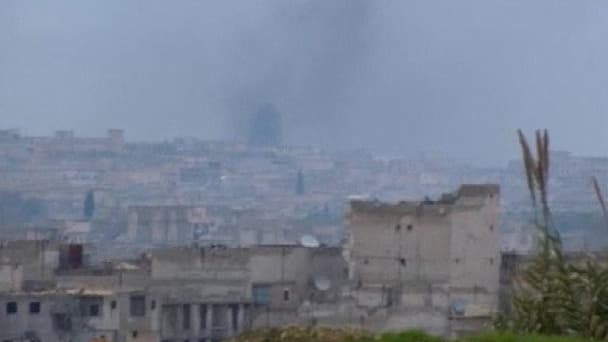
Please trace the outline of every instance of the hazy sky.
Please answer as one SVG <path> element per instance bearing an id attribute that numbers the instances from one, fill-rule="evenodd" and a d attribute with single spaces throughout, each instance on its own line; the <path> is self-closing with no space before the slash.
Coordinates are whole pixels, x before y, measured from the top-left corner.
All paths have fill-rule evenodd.
<path id="1" fill-rule="evenodd" d="M 608 148 L 608 1 L 508 0 L 503 1 L 357 0 L 184 0 L 44 1 L 0 0 L 0 128 L 19 128 L 26 134 L 49 134 L 56 129 L 75 129 L 79 135 L 102 135 L 107 128 L 125 128 L 129 139 L 161 139 L 185 135 L 207 138 L 235 137 L 235 124 L 263 102 L 271 102 L 283 113 L 287 142 L 344 148 L 363 147 L 389 153 L 437 152 L 483 163 L 503 163 L 517 153 L 515 129 L 550 128 L 555 147 L 585 154 L 606 155 Z"/>

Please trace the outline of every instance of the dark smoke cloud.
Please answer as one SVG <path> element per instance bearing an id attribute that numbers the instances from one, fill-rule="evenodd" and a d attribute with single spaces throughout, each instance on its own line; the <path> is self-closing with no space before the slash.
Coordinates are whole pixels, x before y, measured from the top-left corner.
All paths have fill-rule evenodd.
<path id="1" fill-rule="evenodd" d="M 180 135 L 191 135 L 206 138 L 233 138 L 243 133 L 237 126 L 262 103 L 271 103 L 283 113 L 285 141 L 289 143 L 319 145 L 330 148 L 366 147 L 382 153 L 415 154 L 421 152 L 435 152 L 495 165 L 518 154 L 513 132 L 518 128 L 548 127 L 558 147 L 589 154 L 605 154 L 608 138 L 604 131 L 608 123 L 608 46 L 604 43 L 608 28 L 608 3 L 597 1 L 540 0 L 535 2 L 506 0 L 422 1 L 380 0 L 255 0 L 209 1 L 113 0 L 101 1 L 59 0 L 46 2 L 0 1 L 0 127 L 18 127 L 30 134 L 49 134 L 52 129 L 72 128 L 83 134 L 102 134 L 107 127 L 126 127 L 130 139 L 160 139 Z"/>
<path id="2" fill-rule="evenodd" d="M 293 140 L 309 142 L 331 136 L 334 128 L 348 119 L 340 112 L 338 104 L 349 96 L 348 89 L 361 69 L 368 67 L 368 58 L 374 30 L 372 26 L 373 2 L 362 0 L 337 0 L 333 1 L 301 1 L 291 2 L 279 1 L 268 9 L 264 25 L 243 31 L 234 48 L 237 52 L 232 56 L 225 86 L 225 94 L 233 112 L 242 114 L 235 117 L 239 123 L 246 122 L 247 115 L 256 109 L 259 104 L 267 102 L 275 104 L 287 118 L 285 128 Z M 310 139 L 312 134 L 318 135 Z"/>

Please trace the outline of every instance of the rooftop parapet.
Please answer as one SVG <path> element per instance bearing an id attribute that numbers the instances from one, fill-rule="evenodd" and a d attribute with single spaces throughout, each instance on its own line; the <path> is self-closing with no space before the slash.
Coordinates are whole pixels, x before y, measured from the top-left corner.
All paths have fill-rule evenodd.
<path id="1" fill-rule="evenodd" d="M 500 191 L 499 185 L 493 184 L 464 184 L 454 193 L 450 193 L 442 195 L 439 200 L 434 201 L 427 198 L 421 201 L 402 201 L 395 203 L 384 202 L 377 200 L 355 199 L 350 201 L 350 211 L 353 213 L 362 213 L 382 215 L 390 215 L 439 214 L 443 215 L 450 211 L 454 207 L 458 207 L 460 204 L 469 206 L 471 203 L 470 199 L 493 197 L 499 195 Z"/>

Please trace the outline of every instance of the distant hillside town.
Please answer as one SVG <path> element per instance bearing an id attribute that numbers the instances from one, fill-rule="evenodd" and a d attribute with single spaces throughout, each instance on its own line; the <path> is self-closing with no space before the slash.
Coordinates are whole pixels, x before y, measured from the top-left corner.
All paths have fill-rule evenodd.
<path id="1" fill-rule="evenodd" d="M 326 246 L 340 246 L 346 238 L 343 219 L 346 204 L 351 197 L 389 201 L 435 199 L 464 183 L 493 183 L 501 185 L 503 197 L 500 227 L 503 249 L 514 250 L 529 249 L 531 241 L 527 228 L 530 206 L 521 163 L 515 160 L 502 168 L 480 168 L 466 163 L 427 157 L 386 159 L 361 151 L 331 153 L 313 148 L 280 146 L 276 124 L 254 130 L 263 136 L 251 138 L 252 144 L 182 138 L 161 142 L 129 142 L 122 130 L 112 129 L 103 137 L 79 137 L 74 131 L 59 131 L 48 137 L 23 136 L 16 130 L 0 130 L 0 239 L 22 239 L 43 237 L 83 243 L 94 242 L 99 250 L 96 256 L 100 261 L 109 256 L 133 256 L 147 248 L 195 243 L 202 246 L 216 245 L 241 246 L 272 244 L 294 244 L 302 235 L 313 235 Z M 605 239 L 588 238 L 593 232 L 606 228 L 591 183 L 591 176 L 597 176 L 601 184 L 608 184 L 608 158 L 591 158 L 575 156 L 565 152 L 552 152 L 551 204 L 568 249 L 596 249 L 607 244 Z M 255 117 L 276 116 L 271 105 Z M 89 200 L 88 214 L 84 209 L 87 196 Z"/>

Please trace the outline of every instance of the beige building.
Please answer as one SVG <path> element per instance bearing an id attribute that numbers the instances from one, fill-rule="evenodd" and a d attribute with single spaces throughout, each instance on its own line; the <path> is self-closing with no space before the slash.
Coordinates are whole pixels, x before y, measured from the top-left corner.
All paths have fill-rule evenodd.
<path id="1" fill-rule="evenodd" d="M 86 251 L 76 244 L 63 245 L 40 241 L 18 241 L 6 243 L 1 255 L 3 261 L 0 265 L 0 341 L 43 341 L 58 342 L 67 341 L 86 342 L 101 338 L 107 342 L 220 341 L 252 328 L 290 324 L 312 324 L 312 316 L 302 311 L 303 306 L 320 305 L 337 302 L 346 279 L 346 265 L 342 257 L 340 248 L 307 248 L 299 246 L 272 246 L 241 248 L 209 247 L 175 247 L 151 250 L 139 259 L 127 261 L 115 261 L 96 266 L 86 264 Z M 324 282 L 319 287 L 319 278 Z"/>
<path id="2" fill-rule="evenodd" d="M 188 206 L 175 205 L 171 206 L 129 206 L 128 213 L 127 240 L 133 242 L 143 242 L 162 245 L 171 244 L 187 244 L 195 240 L 196 236 L 206 230 L 208 225 L 208 220 L 206 208 L 199 206 Z"/>
<path id="3" fill-rule="evenodd" d="M 490 318 L 497 310 L 500 265 L 498 221 L 499 215 L 499 188 L 495 185 L 463 185 L 455 194 L 445 195 L 438 201 L 386 203 L 375 201 L 352 200 L 347 219 L 350 242 L 346 249 L 354 295 L 359 306 L 374 310 L 378 314 L 366 318 L 374 329 L 387 330 L 415 327 L 442 334 L 457 334 L 468 329 L 478 329 L 480 323 Z"/>
<path id="4" fill-rule="evenodd" d="M 87 342 L 93 339 L 104 339 L 109 342 L 139 342 L 218 341 L 254 328 L 285 325 L 357 326 L 376 331 L 399 330 L 414 328 L 445 336 L 453 336 L 480 329 L 497 310 L 500 261 L 497 230 L 499 190 L 495 185 L 464 185 L 456 193 L 444 196 L 438 201 L 386 203 L 360 200 L 351 201 L 347 221 L 350 240 L 344 248 L 314 247 L 317 244 L 256 246 L 237 248 L 184 246 L 197 226 L 205 221 L 205 212 L 192 207 L 136 207 L 130 213 L 129 233 L 136 237 L 141 234 L 152 242 L 175 242 L 183 246 L 151 249 L 136 260 L 113 260 L 100 265 L 90 265 L 86 246 L 79 244 L 63 244 L 46 241 L 16 241 L 0 244 L 0 341 L 39 341 L 41 336 L 52 342 L 70 341 Z"/>

